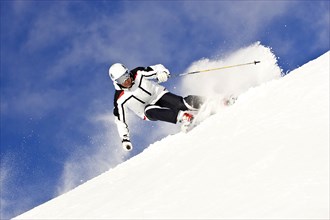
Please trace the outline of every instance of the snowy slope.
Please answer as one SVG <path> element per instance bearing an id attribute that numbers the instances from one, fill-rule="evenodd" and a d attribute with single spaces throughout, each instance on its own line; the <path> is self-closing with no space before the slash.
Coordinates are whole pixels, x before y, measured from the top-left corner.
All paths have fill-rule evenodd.
<path id="1" fill-rule="evenodd" d="M 297 218 L 302 219 L 329 218 L 329 51 L 317 59 L 306 64 L 283 78 L 265 83 L 260 86 L 250 89 L 242 94 L 236 104 L 220 111 L 207 119 L 189 133 L 181 133 L 169 136 L 151 145 L 142 153 L 111 170 L 60 196 L 17 217 L 17 219 L 97 219 L 124 218 L 128 219 L 187 218 L 219 219 L 224 218 L 249 219 L 268 218 Z"/>

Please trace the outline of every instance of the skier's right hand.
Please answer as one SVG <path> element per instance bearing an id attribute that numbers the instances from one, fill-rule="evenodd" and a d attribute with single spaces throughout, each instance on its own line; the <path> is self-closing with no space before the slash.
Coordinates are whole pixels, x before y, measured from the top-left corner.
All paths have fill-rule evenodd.
<path id="1" fill-rule="evenodd" d="M 166 82 L 170 76 L 170 74 L 168 70 L 167 69 L 163 69 L 165 70 L 162 70 L 158 72 L 157 71 L 157 75 L 158 83 Z"/>
<path id="2" fill-rule="evenodd" d="M 157 76 L 158 83 L 166 82 L 170 76 L 170 71 L 163 66 L 165 65 L 159 64 L 151 66 L 150 66 L 156 73 L 156 78 Z"/>
<path id="3" fill-rule="evenodd" d="M 130 140 L 126 139 L 122 140 L 122 145 L 125 151 L 130 151 L 134 148 L 133 147 L 131 143 Z"/>

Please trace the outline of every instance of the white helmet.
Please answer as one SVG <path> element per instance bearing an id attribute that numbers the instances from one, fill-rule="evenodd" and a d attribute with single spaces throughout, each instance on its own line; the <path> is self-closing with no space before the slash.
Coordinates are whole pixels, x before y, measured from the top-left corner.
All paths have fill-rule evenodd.
<path id="1" fill-rule="evenodd" d="M 119 63 L 114 63 L 109 69 L 109 75 L 112 80 L 118 84 L 122 84 L 126 79 L 130 77 L 130 72 L 123 64 Z"/>

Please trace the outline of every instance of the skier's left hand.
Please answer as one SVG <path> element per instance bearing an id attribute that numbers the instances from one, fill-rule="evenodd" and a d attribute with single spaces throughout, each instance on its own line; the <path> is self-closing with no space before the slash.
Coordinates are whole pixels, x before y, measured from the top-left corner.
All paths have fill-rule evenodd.
<path id="1" fill-rule="evenodd" d="M 122 142 L 122 145 L 125 151 L 130 151 L 134 148 L 133 147 L 131 143 L 130 140 L 126 139 L 125 138 Z"/>
<path id="2" fill-rule="evenodd" d="M 157 75 L 158 83 L 166 82 L 170 76 L 170 74 L 169 69 L 168 71 L 165 67 L 164 69 L 157 72 Z"/>

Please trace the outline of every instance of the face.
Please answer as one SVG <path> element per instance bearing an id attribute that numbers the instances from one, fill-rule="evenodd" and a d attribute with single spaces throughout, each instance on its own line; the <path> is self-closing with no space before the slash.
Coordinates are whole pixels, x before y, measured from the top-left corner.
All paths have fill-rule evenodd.
<path id="1" fill-rule="evenodd" d="M 124 74 L 115 80 L 115 81 L 117 84 L 123 86 L 121 87 L 130 88 L 132 86 L 133 82 L 133 78 L 131 76 L 129 71 L 127 70 Z"/>
<path id="2" fill-rule="evenodd" d="M 120 85 L 126 88 L 130 88 L 132 85 L 133 79 L 130 77 L 128 78 Z"/>

